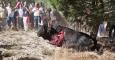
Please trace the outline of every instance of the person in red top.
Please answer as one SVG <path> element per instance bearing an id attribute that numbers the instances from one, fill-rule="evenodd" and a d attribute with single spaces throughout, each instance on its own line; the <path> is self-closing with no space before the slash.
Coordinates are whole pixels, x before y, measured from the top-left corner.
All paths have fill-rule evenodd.
<path id="1" fill-rule="evenodd" d="M 19 9 L 20 5 L 23 6 L 22 2 L 19 0 L 17 0 L 17 2 L 15 8 Z"/>

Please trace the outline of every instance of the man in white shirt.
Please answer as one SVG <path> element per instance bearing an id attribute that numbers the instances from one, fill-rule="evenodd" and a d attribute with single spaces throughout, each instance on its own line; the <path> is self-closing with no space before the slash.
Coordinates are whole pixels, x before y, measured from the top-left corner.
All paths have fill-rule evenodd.
<path id="1" fill-rule="evenodd" d="M 18 28 L 24 29 L 23 28 L 23 8 L 21 4 L 20 7 L 18 10 L 19 15 L 18 20 Z"/>
<path id="2" fill-rule="evenodd" d="M 6 6 L 7 16 L 7 22 L 10 29 L 11 27 L 11 21 L 13 24 L 14 17 L 13 19 L 13 15 L 12 11 L 13 13 L 12 8 L 9 2 L 7 8 Z"/>
<path id="3" fill-rule="evenodd" d="M 10 3 L 8 3 L 8 7 L 7 5 L 6 9 L 9 17 L 10 13 L 11 15 L 12 9 Z"/>
<path id="4" fill-rule="evenodd" d="M 34 9 L 33 7 L 32 11 L 34 15 L 34 26 L 35 30 L 38 30 L 38 23 L 40 19 L 39 12 L 39 5 L 40 4 L 36 3 Z"/>

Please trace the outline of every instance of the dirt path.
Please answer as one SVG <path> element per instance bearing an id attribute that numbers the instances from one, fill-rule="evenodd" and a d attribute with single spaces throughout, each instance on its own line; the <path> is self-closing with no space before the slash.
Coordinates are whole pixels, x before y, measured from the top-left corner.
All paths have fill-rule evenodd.
<path id="1" fill-rule="evenodd" d="M 0 32 L 0 51 L 2 51 L 2 53 L 1 53 L 3 56 L 2 55 L 3 59 L 4 60 L 16 60 L 20 58 L 26 57 L 30 57 L 35 58 L 39 60 L 51 60 L 53 59 L 49 56 L 51 56 L 53 51 L 54 51 L 55 47 L 55 46 L 50 45 L 47 40 L 43 40 L 43 38 L 39 37 L 38 38 L 35 32 L 32 32 L 28 31 L 30 32 L 18 31 L 19 32 L 15 31 L 7 31 L 5 32 Z M 1 60 L 2 60 L 2 58 L 0 59 Z"/>
<path id="2" fill-rule="evenodd" d="M 37 37 L 36 33 L 31 31 L 27 32 L 21 31 L 6 31 L 4 32 L 0 32 L 0 60 L 115 60 L 115 53 L 110 53 L 112 52 L 105 51 L 103 55 L 99 55 L 93 52 L 75 52 L 72 50 L 64 49 L 57 47 L 54 46 L 49 44 L 48 42 L 50 41 L 46 40 L 45 40 L 41 37 Z"/>

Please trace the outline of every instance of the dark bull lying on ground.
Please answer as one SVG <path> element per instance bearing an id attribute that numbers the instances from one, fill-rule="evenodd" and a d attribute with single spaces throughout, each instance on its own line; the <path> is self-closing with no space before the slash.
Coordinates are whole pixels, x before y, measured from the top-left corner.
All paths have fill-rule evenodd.
<path id="1" fill-rule="evenodd" d="M 96 49 L 97 41 L 88 35 L 84 33 L 72 30 L 72 29 L 66 27 L 60 26 L 59 26 L 55 29 L 60 32 L 60 31 L 64 31 L 64 39 L 63 46 L 66 47 L 73 48 L 79 51 L 86 51 L 86 50 L 90 51 Z"/>
<path id="2" fill-rule="evenodd" d="M 50 27 L 50 30 L 49 27 L 47 25 L 43 25 L 39 31 L 38 31 L 37 35 L 43 37 L 44 39 L 48 39 L 52 45 L 53 44 L 59 46 L 70 48 L 72 48 L 78 51 L 89 51 L 98 50 L 97 45 L 97 41 L 88 35 L 84 33 L 72 30 L 72 29 L 58 25 L 56 28 Z"/>

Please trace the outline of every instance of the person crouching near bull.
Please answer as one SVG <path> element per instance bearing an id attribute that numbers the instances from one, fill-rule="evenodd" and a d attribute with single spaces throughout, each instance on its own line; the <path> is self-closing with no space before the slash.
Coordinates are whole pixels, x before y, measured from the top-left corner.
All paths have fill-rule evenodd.
<path id="1" fill-rule="evenodd" d="M 23 21 L 24 27 L 24 31 L 28 31 L 29 25 L 28 27 L 29 23 L 29 10 L 27 6 L 26 7 L 26 2 L 24 2 L 23 13 Z"/>

